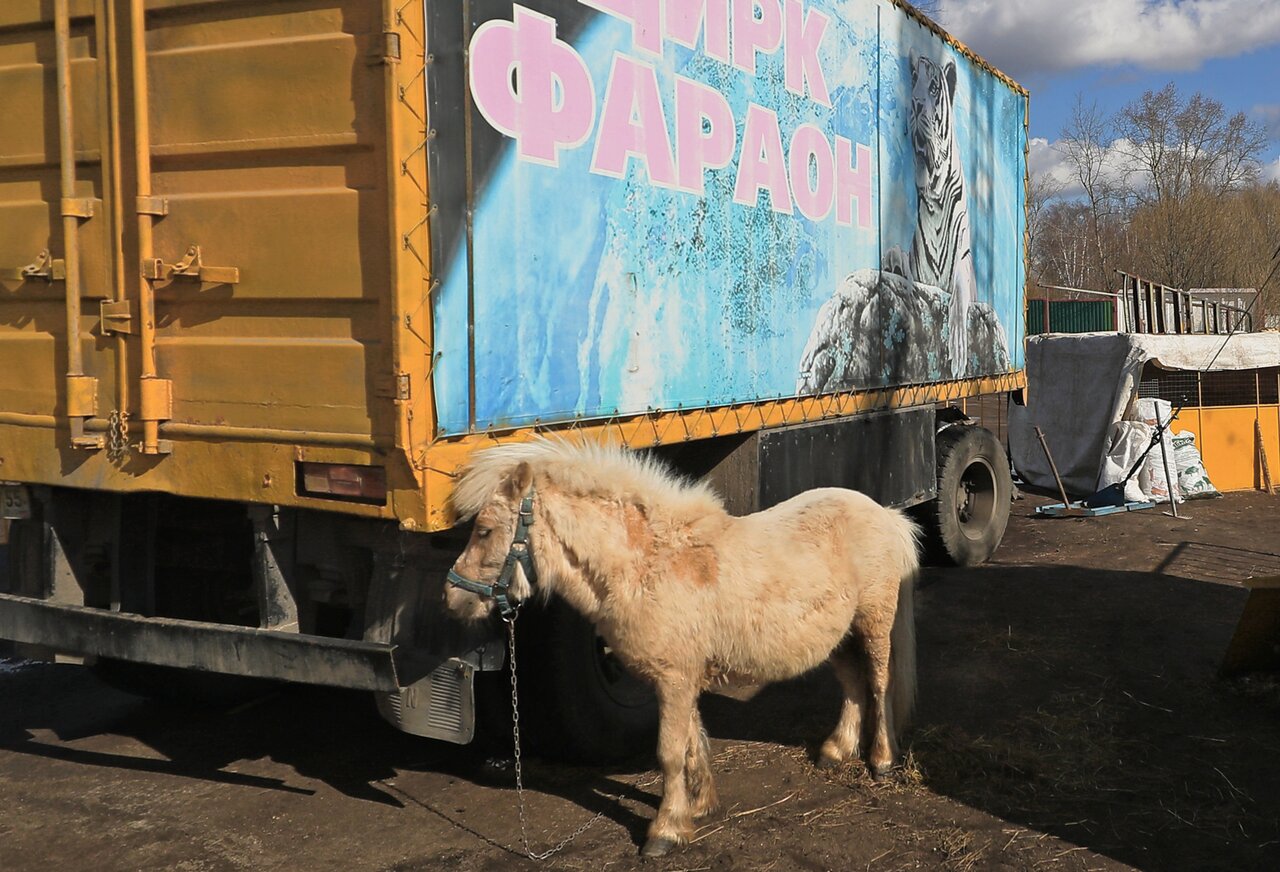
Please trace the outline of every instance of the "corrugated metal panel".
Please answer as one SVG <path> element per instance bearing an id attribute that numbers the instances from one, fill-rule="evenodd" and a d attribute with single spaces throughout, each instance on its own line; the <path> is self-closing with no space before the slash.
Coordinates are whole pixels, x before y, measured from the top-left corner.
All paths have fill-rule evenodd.
<path id="1" fill-rule="evenodd" d="M 152 257 L 175 265 L 197 244 L 204 267 L 237 267 L 237 283 L 176 277 L 155 281 L 155 375 L 172 383 L 172 406 L 159 424 L 174 453 L 136 464 L 104 451 L 67 451 L 65 284 L 44 279 L 4 280 L 0 290 L 0 447 L 6 477 L 78 486 L 315 505 L 293 492 L 294 459 L 388 464 L 386 449 L 403 443 L 400 405 L 412 387 L 423 396 L 428 347 L 416 344 L 417 365 L 400 359 L 402 287 L 412 288 L 420 332 L 429 332 L 418 301 L 425 293 L 422 275 L 396 272 L 411 244 L 425 251 L 422 137 L 420 96 L 399 96 L 384 3 L 371 0 L 224 2 L 220 0 L 146 0 L 144 22 L 148 125 L 140 127 L 129 2 L 71 2 L 70 74 L 78 196 L 94 200 L 94 214 L 80 224 L 82 314 L 79 337 L 86 375 L 97 379 L 97 414 L 86 423 L 92 433 L 107 431 L 117 412 L 131 416 L 130 442 L 140 434 L 142 259 L 134 195 L 139 190 L 135 131 L 149 127 L 152 207 L 165 211 L 153 219 Z M 0 126 L 0 268 L 24 268 L 46 249 L 57 259 L 65 254 L 60 210 L 56 56 L 52 3 L 25 0 L 0 4 L 0 107 L 9 122 Z M 99 302 L 122 295 L 131 309 L 131 333 L 113 334 L 100 324 Z M 407 491 L 406 511 L 421 512 L 421 484 L 407 462 L 392 463 L 392 490 Z M 238 462 L 209 468 L 211 455 L 235 456 L 228 443 L 247 443 Z M 422 29 L 421 5 L 395 19 L 399 27 Z M 413 120 L 402 131 L 392 119 L 398 110 Z M 392 506 L 350 511 L 395 513 Z M 120 88 L 109 91 L 113 62 Z"/>
<path id="2" fill-rule="evenodd" d="M 1027 302 L 1027 335 L 1035 335 L 1047 333 L 1078 333 L 1111 331 L 1116 329 L 1114 304 L 1109 301 L 1049 301 L 1032 299 Z M 1048 323 L 1046 326 L 1046 302 L 1048 310 Z"/>

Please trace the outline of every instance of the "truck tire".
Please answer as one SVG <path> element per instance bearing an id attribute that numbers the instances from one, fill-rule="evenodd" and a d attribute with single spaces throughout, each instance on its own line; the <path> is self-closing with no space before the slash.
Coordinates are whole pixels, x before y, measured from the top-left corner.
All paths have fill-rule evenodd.
<path id="1" fill-rule="evenodd" d="M 603 764 L 653 753 L 657 736 L 657 699 L 650 685 L 631 675 L 609 651 L 592 625 L 561 600 L 553 598 L 545 608 L 519 618 L 518 665 L 522 724 L 531 727 L 531 744 L 540 754 L 580 763 Z"/>
<path id="2" fill-rule="evenodd" d="M 991 557 L 1002 539 L 1009 519 L 1012 482 L 1009 467 L 1002 446 L 991 432 L 980 427 L 956 425 L 946 428 L 938 434 L 936 443 L 938 498 L 920 507 L 917 516 L 924 526 L 929 556 L 939 562 L 957 566 L 971 566 L 981 564 Z"/>

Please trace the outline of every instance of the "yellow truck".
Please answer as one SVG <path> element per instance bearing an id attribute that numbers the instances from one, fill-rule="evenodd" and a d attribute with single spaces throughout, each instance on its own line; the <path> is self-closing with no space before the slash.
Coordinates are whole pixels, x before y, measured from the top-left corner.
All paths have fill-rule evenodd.
<path id="1" fill-rule="evenodd" d="M 452 480 L 475 449 L 537 434 L 620 442 L 715 482 L 734 511 L 756 510 L 811 486 L 851 485 L 921 515 L 943 553 L 962 564 L 983 560 L 998 543 L 1008 514 L 1009 468 L 995 438 L 938 404 L 1022 386 L 1027 93 L 897 0 L 470 0 L 10 0 L 0 5 L 0 505 L 11 525 L 0 598 L 0 635 L 31 654 L 77 656 L 106 674 L 159 684 L 179 669 L 375 690 L 384 715 L 410 732 L 465 743 L 474 734 L 474 675 L 503 667 L 500 634 L 448 625 L 439 612 L 442 577 L 462 536 L 448 503 Z M 587 754 L 605 756 L 650 722 L 651 700 L 611 663 L 590 630 L 553 611 L 538 619 L 547 696 Z"/>

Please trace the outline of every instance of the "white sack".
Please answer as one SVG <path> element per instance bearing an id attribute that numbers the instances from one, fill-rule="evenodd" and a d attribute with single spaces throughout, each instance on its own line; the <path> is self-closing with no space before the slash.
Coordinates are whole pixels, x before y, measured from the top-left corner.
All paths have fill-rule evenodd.
<path id="1" fill-rule="evenodd" d="M 1166 426 L 1162 434 L 1163 450 L 1159 444 L 1147 455 L 1146 468 L 1150 476 L 1149 496 L 1152 501 L 1157 503 L 1169 501 L 1170 491 L 1179 503 L 1185 499 L 1179 489 L 1176 462 L 1171 432 L 1168 426 L 1173 413 L 1171 403 L 1161 399 L 1142 398 L 1138 400 L 1137 416 L 1140 421 L 1152 427 L 1158 426 L 1157 419 Z M 1172 474 L 1172 482 L 1166 479 L 1166 463 L 1168 469 Z"/>
<path id="2" fill-rule="evenodd" d="M 1191 431 L 1183 431 L 1173 435 L 1173 443 L 1179 488 L 1185 499 L 1208 498 L 1220 496 L 1220 492 L 1211 483 L 1199 452 L 1195 444 L 1195 433 Z"/>
<path id="3" fill-rule="evenodd" d="M 1119 421 L 1112 425 L 1107 451 L 1104 456 L 1098 482 L 1098 490 L 1123 481 L 1151 442 L 1152 429 L 1142 422 L 1132 421 Z M 1127 502 L 1143 502 L 1149 498 L 1143 488 L 1143 482 L 1149 480 L 1144 466 L 1125 483 L 1124 497 Z"/>

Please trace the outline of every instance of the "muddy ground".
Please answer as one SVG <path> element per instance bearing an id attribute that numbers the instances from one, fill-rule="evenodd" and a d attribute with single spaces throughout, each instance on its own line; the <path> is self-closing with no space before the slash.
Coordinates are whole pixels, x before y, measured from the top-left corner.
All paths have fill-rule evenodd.
<path id="1" fill-rule="evenodd" d="M 813 753 L 835 720 L 838 693 L 825 670 L 785 685 L 703 699 L 725 814 L 702 828 L 697 842 L 672 858 L 642 863 L 635 857 L 659 790 L 648 758 L 618 770 L 580 769 L 533 761 L 527 769 L 530 833 L 539 849 L 601 812 L 602 820 L 544 868 L 584 870 L 701 870 L 1280 869 L 1280 693 L 1272 678 L 1222 682 L 1214 675 L 1247 595 L 1240 581 L 1250 574 L 1280 574 L 1280 497 L 1242 494 L 1186 507 L 1182 522 L 1155 511 L 1103 519 L 1045 521 L 1031 516 L 1036 496 L 1020 501 L 999 559 L 977 570 L 928 570 L 919 597 L 920 705 L 908 769 L 894 784 L 874 785 L 856 765 L 829 776 L 813 769 Z M 102 686 L 83 667 L 0 664 L 0 862 L 2 870 L 95 869 L 501 870 L 538 868 L 502 847 L 519 841 L 519 823 L 509 761 L 402 736 L 383 724 L 364 695 L 292 687 L 228 712 L 191 712 L 144 702 Z"/>

